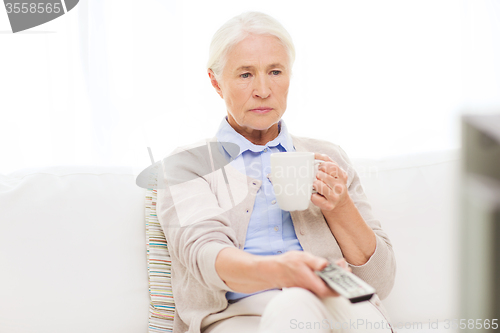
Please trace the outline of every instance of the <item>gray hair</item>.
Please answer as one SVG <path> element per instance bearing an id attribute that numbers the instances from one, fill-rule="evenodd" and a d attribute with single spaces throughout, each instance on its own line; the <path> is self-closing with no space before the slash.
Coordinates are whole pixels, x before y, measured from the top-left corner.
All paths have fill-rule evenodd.
<path id="1" fill-rule="evenodd" d="M 295 59 L 295 50 L 291 36 L 281 24 L 277 20 L 270 16 L 261 12 L 252 11 L 254 12 L 245 12 L 232 18 L 219 28 L 212 38 L 209 50 L 209 59 L 207 65 L 207 69 L 211 69 L 214 73 L 216 80 L 220 82 L 224 68 L 227 62 L 227 56 L 232 48 L 251 34 L 262 35 L 271 35 L 277 37 L 285 48 L 288 55 L 289 63 L 289 70 L 291 76 L 291 69 Z"/>

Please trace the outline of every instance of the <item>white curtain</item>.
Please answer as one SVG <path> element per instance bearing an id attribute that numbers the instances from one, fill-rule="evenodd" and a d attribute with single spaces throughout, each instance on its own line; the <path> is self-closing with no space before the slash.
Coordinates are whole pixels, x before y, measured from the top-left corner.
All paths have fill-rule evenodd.
<path id="1" fill-rule="evenodd" d="M 0 174 L 23 168 L 71 164 L 128 165 L 138 172 L 151 163 L 146 147 L 151 147 L 156 160 L 172 151 L 175 147 L 213 136 L 226 111 L 224 103 L 211 87 L 205 67 L 211 37 L 224 22 L 246 10 L 258 10 L 276 17 L 292 35 L 297 53 L 285 119 L 292 134 L 326 139 L 341 145 L 351 157 L 378 157 L 460 147 L 460 114 L 465 113 L 492 113 L 500 110 L 500 0 L 449 0 L 309 1 L 305 2 L 269 1 L 238 2 L 234 1 L 114 0 L 82 0 L 74 9 L 58 19 L 21 33 L 12 34 L 6 14 L 0 10 L 0 143 L 1 153 Z"/>

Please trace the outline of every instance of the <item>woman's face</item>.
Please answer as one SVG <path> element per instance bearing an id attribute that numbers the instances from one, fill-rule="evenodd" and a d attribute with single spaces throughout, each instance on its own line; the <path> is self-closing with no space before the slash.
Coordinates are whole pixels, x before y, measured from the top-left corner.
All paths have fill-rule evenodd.
<path id="1" fill-rule="evenodd" d="M 234 47 L 228 54 L 228 60 L 224 69 L 221 82 L 216 82 L 210 69 L 209 73 L 213 85 L 219 94 L 225 101 L 227 107 L 229 124 L 239 133 L 253 143 L 262 145 L 274 139 L 278 134 L 278 122 L 286 110 L 288 89 L 290 81 L 290 73 L 288 56 L 284 47 L 276 37 L 267 35 L 251 35 Z M 267 112 L 257 111 L 258 108 L 266 108 Z"/>

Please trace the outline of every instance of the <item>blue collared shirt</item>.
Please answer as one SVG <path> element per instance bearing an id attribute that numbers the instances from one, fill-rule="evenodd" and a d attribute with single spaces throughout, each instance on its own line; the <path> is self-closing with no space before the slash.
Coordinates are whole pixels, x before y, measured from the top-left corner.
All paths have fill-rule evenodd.
<path id="1" fill-rule="evenodd" d="M 216 135 L 218 142 L 231 142 L 237 144 L 240 148 L 239 153 L 232 155 L 224 148 L 227 160 L 231 159 L 236 160 L 243 159 L 247 176 L 263 181 L 262 185 L 257 193 L 254 206 L 247 231 L 244 251 L 257 255 L 276 255 L 292 250 L 303 250 L 296 235 L 291 217 L 290 212 L 281 210 L 277 203 L 273 187 L 268 177 L 270 173 L 270 154 L 278 152 L 294 152 L 295 148 L 283 118 L 278 122 L 279 132 L 278 137 L 264 145 L 255 145 L 233 129 L 227 121 L 227 115 L 222 121 Z M 253 294 L 226 292 L 226 298 L 231 302 Z"/>

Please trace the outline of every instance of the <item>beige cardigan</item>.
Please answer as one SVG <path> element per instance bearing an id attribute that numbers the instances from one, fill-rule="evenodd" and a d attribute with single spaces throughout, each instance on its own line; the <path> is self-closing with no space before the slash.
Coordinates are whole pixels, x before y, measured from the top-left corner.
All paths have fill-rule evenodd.
<path id="1" fill-rule="evenodd" d="M 174 320 L 174 333 L 199 333 L 203 317 L 223 310 L 229 305 L 225 296 L 226 291 L 236 292 L 228 287 L 216 272 L 215 263 L 219 251 L 226 247 L 234 247 L 244 249 L 246 234 L 256 195 L 262 182 L 239 172 L 240 168 L 233 164 L 236 160 L 224 167 L 229 183 L 229 192 L 221 170 L 216 170 L 206 175 L 199 175 L 186 183 L 170 185 L 167 181 L 164 189 L 158 189 L 157 213 L 166 238 L 172 262 L 172 286 L 176 309 Z M 358 176 L 345 152 L 337 145 L 326 141 L 290 135 L 297 152 L 316 152 L 326 154 L 348 173 L 348 187 L 350 196 L 367 224 L 371 227 L 376 235 L 376 250 L 367 263 L 361 266 L 350 265 L 354 273 L 376 289 L 377 293 L 370 301 L 379 309 L 388 321 L 390 320 L 380 300 L 388 296 L 394 284 L 396 269 L 395 258 L 391 243 L 386 233 L 382 230 L 380 222 L 374 217 Z M 340 247 L 328 226 L 320 208 L 311 203 L 307 210 L 290 212 L 297 237 L 304 250 L 334 262 L 343 257 Z M 208 142 L 217 142 L 216 136 L 192 145 L 177 148 L 169 156 L 194 147 L 209 146 Z M 192 168 L 187 165 L 185 168 L 189 173 Z M 198 163 L 211 163 L 200 159 Z"/>

